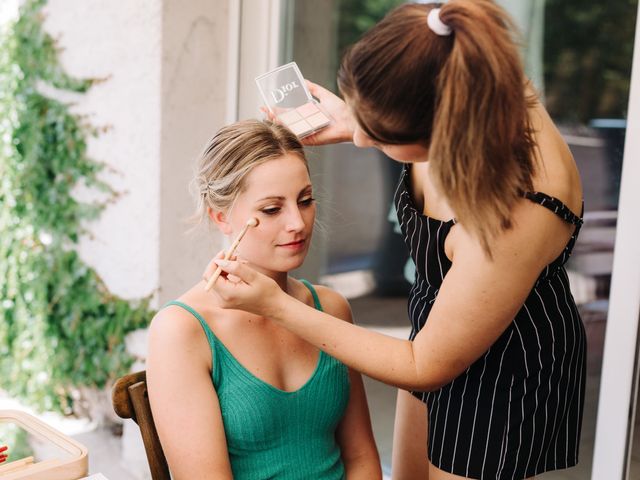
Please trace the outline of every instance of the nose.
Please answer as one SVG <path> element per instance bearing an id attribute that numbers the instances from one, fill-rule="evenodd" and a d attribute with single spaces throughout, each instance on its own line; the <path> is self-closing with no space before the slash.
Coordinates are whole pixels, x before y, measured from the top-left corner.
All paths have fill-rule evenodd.
<path id="1" fill-rule="evenodd" d="M 300 210 L 298 206 L 290 208 L 286 217 L 286 227 L 285 227 L 287 231 L 296 232 L 302 231 L 305 227 L 305 223 Z"/>
<path id="2" fill-rule="evenodd" d="M 356 125 L 353 135 L 353 142 L 356 147 L 364 148 L 369 147 L 375 146 L 375 142 L 364 132 L 360 126 Z"/>

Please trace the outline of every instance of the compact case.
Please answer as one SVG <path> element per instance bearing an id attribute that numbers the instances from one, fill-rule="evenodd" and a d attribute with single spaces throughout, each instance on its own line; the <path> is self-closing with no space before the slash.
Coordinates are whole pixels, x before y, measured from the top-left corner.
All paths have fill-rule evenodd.
<path id="1" fill-rule="evenodd" d="M 0 410 L 0 443 L 9 435 L 25 439 L 27 444 L 21 445 L 9 445 L 8 453 L 9 457 L 7 462 L 0 464 L 0 478 L 4 480 L 76 480 L 86 476 L 88 471 L 88 460 L 86 447 L 27 413 L 13 410 Z"/>
<path id="2" fill-rule="evenodd" d="M 330 117 L 324 112 L 313 98 L 308 90 L 303 77 L 296 63 L 292 62 L 259 76 L 255 80 L 262 97 L 270 112 L 276 117 L 278 121 L 284 124 L 300 138 L 307 136 L 329 125 L 331 121 Z"/>

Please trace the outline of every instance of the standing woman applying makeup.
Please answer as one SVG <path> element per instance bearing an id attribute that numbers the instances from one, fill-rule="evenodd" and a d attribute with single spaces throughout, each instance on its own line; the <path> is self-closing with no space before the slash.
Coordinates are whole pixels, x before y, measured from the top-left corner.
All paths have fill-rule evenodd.
<path id="1" fill-rule="evenodd" d="M 223 305 L 265 315 L 360 372 L 385 383 L 399 387 L 393 457 L 393 479 L 523 479 L 577 464 L 583 406 L 586 343 L 583 325 L 570 291 L 565 266 L 581 226 L 582 194 L 579 176 L 571 153 L 525 78 L 507 14 L 490 0 L 452 0 L 445 4 L 410 4 L 399 7 L 377 24 L 344 56 L 337 82 L 346 102 L 313 83 L 310 89 L 336 121 L 333 126 L 308 139 L 310 145 L 351 140 L 359 147 L 376 147 L 405 166 L 394 198 L 402 231 L 416 266 L 416 277 L 407 306 L 412 328 L 409 341 L 398 340 L 333 319 L 279 293 L 271 280 L 239 262 L 215 261 L 243 282 L 217 281 L 215 291 Z"/>
<path id="2" fill-rule="evenodd" d="M 239 310 L 222 309 L 201 281 L 158 312 L 150 327 L 147 379 L 154 420 L 174 480 L 316 480 L 377 480 L 383 477 L 373 435 L 361 375 L 269 319 Z M 237 249 L 237 255 L 297 301 L 346 321 L 351 321 L 351 312 L 345 298 L 330 289 L 294 279 L 287 272 L 302 265 L 311 241 L 316 210 L 304 149 L 295 135 L 284 126 L 250 119 L 223 127 L 211 140 L 200 159 L 194 184 L 198 201 L 198 214 L 231 238 L 237 238 L 250 219 L 258 219 L 259 225 L 247 231 Z"/>

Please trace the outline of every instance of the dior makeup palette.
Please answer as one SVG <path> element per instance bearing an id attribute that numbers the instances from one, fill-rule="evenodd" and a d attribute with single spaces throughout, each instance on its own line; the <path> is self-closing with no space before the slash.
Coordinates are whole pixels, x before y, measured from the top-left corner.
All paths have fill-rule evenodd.
<path id="1" fill-rule="evenodd" d="M 296 63 L 291 62 L 256 78 L 257 85 L 263 99 L 269 110 L 277 119 L 295 133 L 298 137 L 302 138 L 313 133 L 330 124 L 331 118 L 324 112 L 313 98 L 308 90 L 303 77 Z"/>

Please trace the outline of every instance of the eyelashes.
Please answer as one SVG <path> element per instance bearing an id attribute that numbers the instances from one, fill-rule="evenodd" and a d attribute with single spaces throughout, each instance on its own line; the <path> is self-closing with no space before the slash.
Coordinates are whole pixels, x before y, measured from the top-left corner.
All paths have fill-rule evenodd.
<path id="1" fill-rule="evenodd" d="M 313 204 L 316 201 L 315 198 L 311 197 L 304 199 L 299 202 L 298 203 L 303 206 L 309 206 Z"/>
<path id="2" fill-rule="evenodd" d="M 273 216 L 281 212 L 281 207 L 271 207 L 269 208 L 264 208 L 259 211 L 268 216 Z M 310 197 L 299 201 L 298 203 L 302 208 L 306 208 L 312 206 L 316 201 L 314 197 Z"/>
<path id="3" fill-rule="evenodd" d="M 275 208 L 262 209 L 261 212 L 262 213 L 269 216 L 272 216 L 276 214 L 280 211 L 280 208 L 278 207 L 273 207 Z"/>

